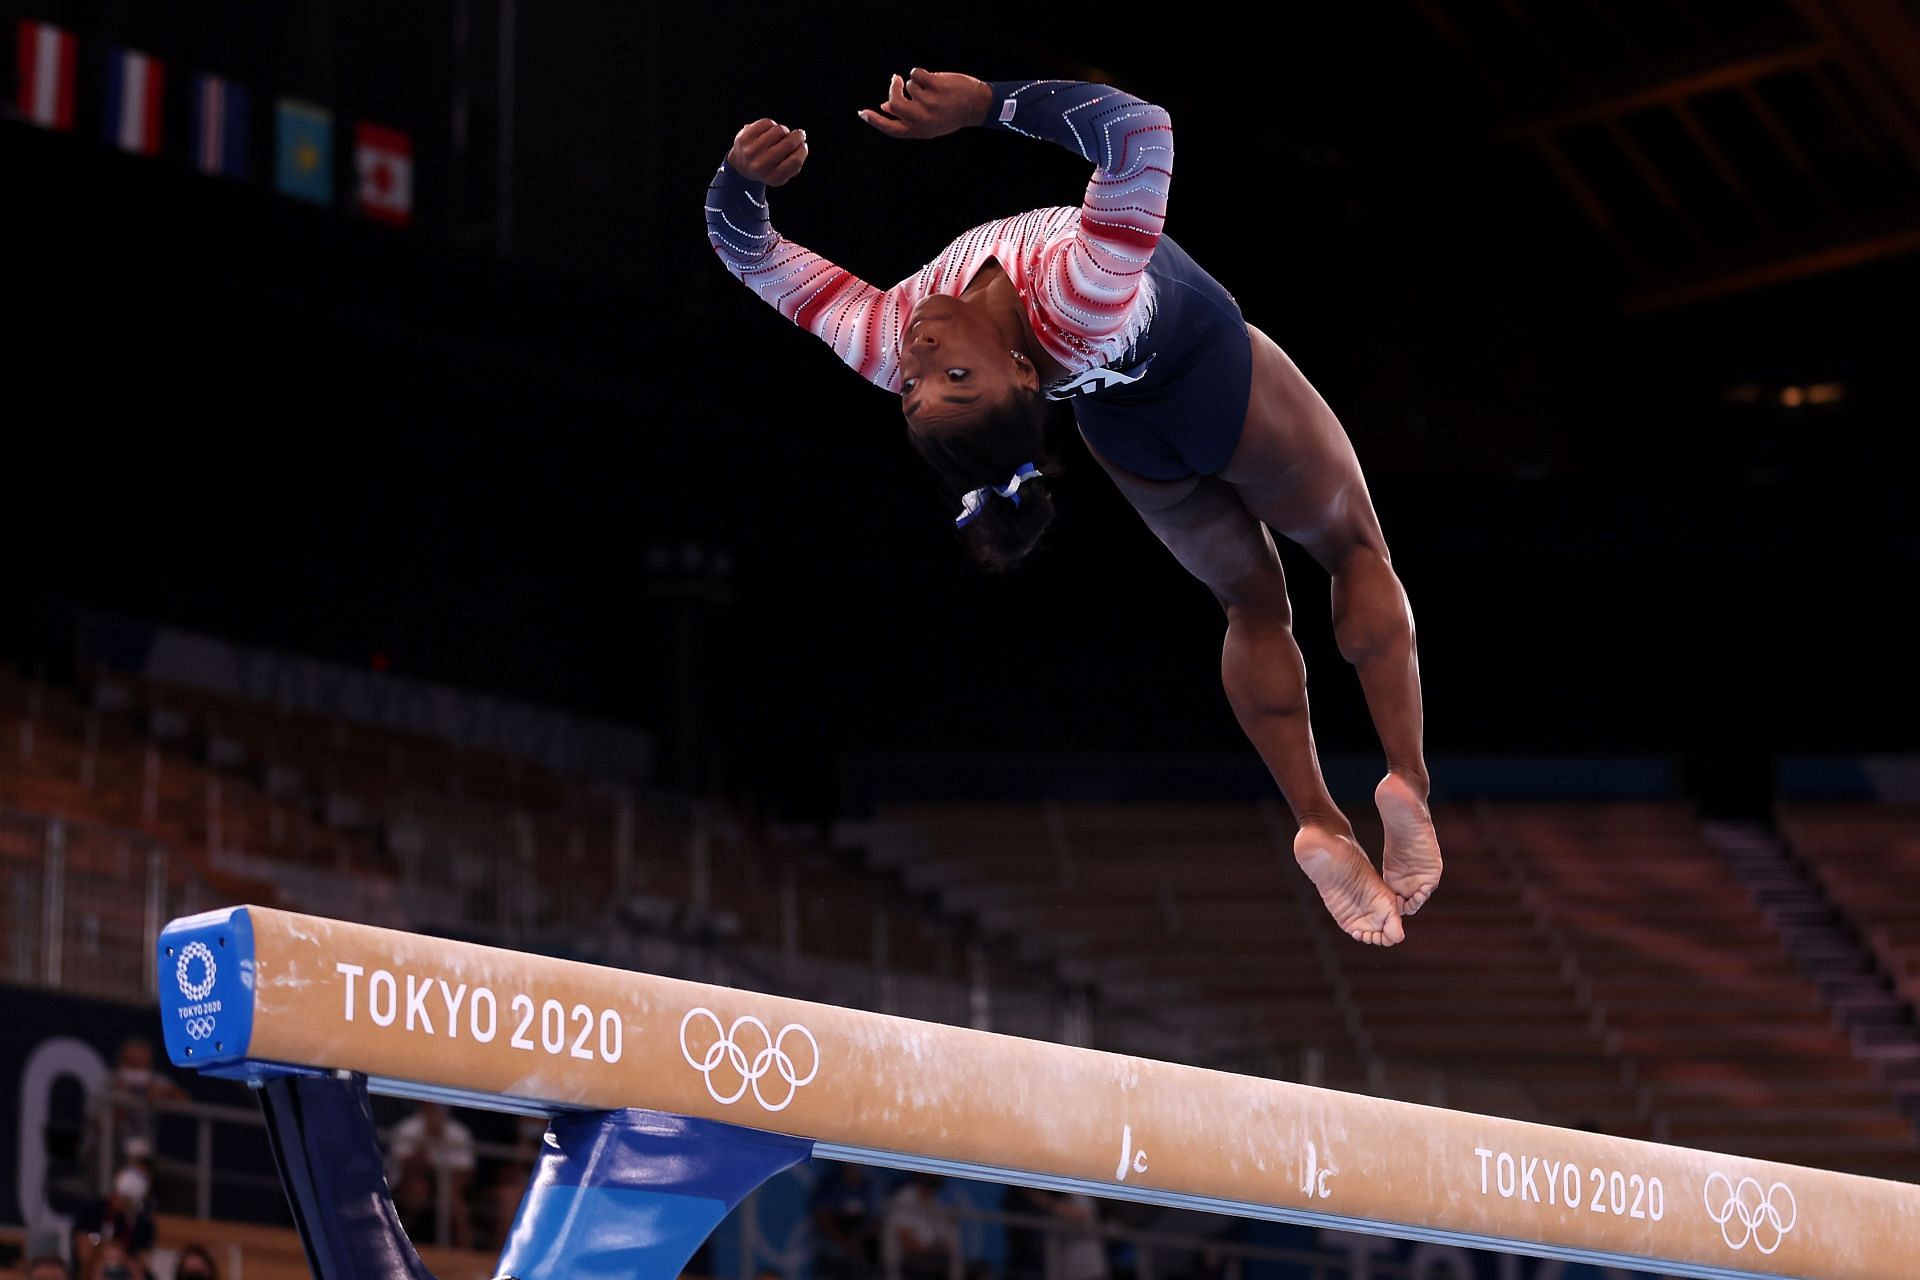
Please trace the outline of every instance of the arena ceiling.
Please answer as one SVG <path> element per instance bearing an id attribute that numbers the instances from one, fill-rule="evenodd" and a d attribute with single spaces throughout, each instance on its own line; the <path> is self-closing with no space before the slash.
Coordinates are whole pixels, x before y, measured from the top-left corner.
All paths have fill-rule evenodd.
<path id="1" fill-rule="evenodd" d="M 1543 201 L 1608 253 L 1623 305 L 1632 311 L 1667 308 L 1851 267 L 1920 248 L 1920 10 L 1900 0 L 1410 0 L 1410 6 L 1484 107 L 1486 132 Z"/>

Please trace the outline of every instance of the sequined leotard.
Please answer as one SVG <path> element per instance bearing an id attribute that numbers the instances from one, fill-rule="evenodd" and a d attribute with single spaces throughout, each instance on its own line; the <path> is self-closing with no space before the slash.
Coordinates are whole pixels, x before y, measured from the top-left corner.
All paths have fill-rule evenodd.
<path id="1" fill-rule="evenodd" d="M 1243 426 L 1251 380 L 1251 343 L 1236 300 L 1163 232 L 1173 157 L 1173 136 L 1167 111 L 1109 86 L 1073 81 L 993 81 L 994 103 L 985 126 L 1056 142 L 1096 165 L 1081 207 L 1044 207 L 973 227 L 913 276 L 884 291 L 779 234 L 771 225 L 764 185 L 745 181 L 722 163 L 709 188 L 705 207 L 709 239 L 727 270 L 794 322 L 825 341 L 844 362 L 877 386 L 899 393 L 901 332 L 915 304 L 931 294 L 959 295 L 988 260 L 996 260 L 1019 292 L 1036 338 L 1069 375 L 1046 390 L 1050 397 L 1069 400 L 1086 439 L 1108 460 L 1138 475 L 1163 481 L 1216 472 L 1230 459 Z"/>

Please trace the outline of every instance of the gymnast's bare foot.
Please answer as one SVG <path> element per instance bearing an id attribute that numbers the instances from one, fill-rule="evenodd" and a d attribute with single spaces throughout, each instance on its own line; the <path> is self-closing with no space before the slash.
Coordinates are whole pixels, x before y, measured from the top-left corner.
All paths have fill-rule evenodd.
<path id="1" fill-rule="evenodd" d="M 1319 891 L 1339 927 L 1360 942 L 1388 947 L 1404 940 L 1404 931 L 1394 895 L 1352 838 L 1336 834 L 1321 826 L 1302 825 L 1293 844 L 1297 862 Z"/>
<path id="2" fill-rule="evenodd" d="M 1384 826 L 1383 880 L 1394 895 L 1401 915 L 1412 916 L 1425 904 L 1441 880 L 1443 859 L 1429 810 L 1414 785 L 1398 774 L 1389 773 L 1376 788 L 1375 799 Z"/>

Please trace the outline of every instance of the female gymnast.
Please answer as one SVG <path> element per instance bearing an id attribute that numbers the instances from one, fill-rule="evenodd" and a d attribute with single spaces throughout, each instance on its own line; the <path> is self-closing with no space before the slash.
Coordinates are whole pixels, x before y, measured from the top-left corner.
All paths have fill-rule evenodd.
<path id="1" fill-rule="evenodd" d="M 1080 207 L 1041 207 L 967 230 L 917 274 L 883 291 L 773 230 L 765 193 L 799 174 L 808 155 L 806 133 L 763 118 L 741 128 L 710 186 L 705 207 L 709 239 L 727 270 L 870 381 L 900 396 L 909 438 L 959 509 L 955 521 L 968 551 L 987 568 L 1007 568 L 1030 551 L 1053 516 L 1045 435 L 1050 401 L 1069 400 L 1084 443 L 1154 533 L 1226 610 L 1222 682 L 1239 724 L 1268 767 L 1299 824 L 1293 852 L 1341 928 L 1365 944 L 1394 945 L 1440 881 L 1443 860 L 1429 812 L 1414 624 L 1353 449 L 1335 415 L 1285 353 L 1242 315 L 1235 299 L 1162 231 L 1175 148 L 1167 111 L 1108 85 L 1060 80 L 986 82 L 966 74 L 914 69 L 859 118 L 889 138 L 932 139 L 975 125 L 1045 139 L 1073 151 L 1096 166 Z M 1390 768 L 1374 792 L 1385 835 L 1381 869 L 1377 872 L 1327 791 L 1312 740 L 1303 660 L 1291 632 L 1291 606 L 1271 529 L 1296 542 L 1330 573 L 1337 645 L 1356 669 Z"/>

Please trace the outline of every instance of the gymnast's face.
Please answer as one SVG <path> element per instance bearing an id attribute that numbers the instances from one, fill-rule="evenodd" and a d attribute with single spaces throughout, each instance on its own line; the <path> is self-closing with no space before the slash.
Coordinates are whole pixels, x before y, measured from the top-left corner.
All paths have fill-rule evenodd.
<path id="1" fill-rule="evenodd" d="M 1038 376 L 1029 360 L 1013 351 L 985 308 L 956 297 L 935 295 L 922 300 L 911 313 L 902 351 L 902 409 L 909 423 L 919 431 L 964 423 L 983 409 L 1005 403 L 1016 391 L 1038 389 Z"/>

